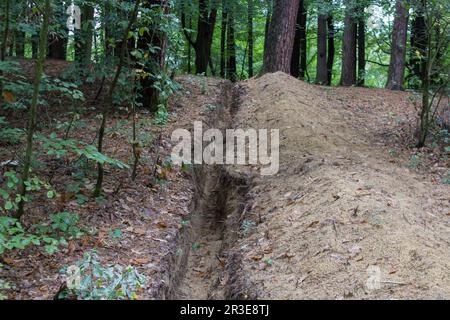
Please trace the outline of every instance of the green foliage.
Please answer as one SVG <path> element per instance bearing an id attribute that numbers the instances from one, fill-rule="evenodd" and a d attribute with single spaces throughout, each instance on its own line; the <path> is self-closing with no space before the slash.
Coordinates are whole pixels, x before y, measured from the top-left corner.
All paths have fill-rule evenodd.
<path id="1" fill-rule="evenodd" d="M 79 220 L 79 216 L 76 214 L 68 212 L 59 212 L 61 213 L 51 214 L 49 223 L 42 223 L 34 225 L 32 229 L 35 230 L 45 244 L 45 249 L 47 253 L 52 254 L 58 250 L 59 245 L 67 245 L 67 240 L 79 238 L 85 234 L 78 226 Z"/>
<path id="2" fill-rule="evenodd" d="M 0 216 L 0 255 L 4 253 L 7 250 L 20 249 L 24 249 L 31 244 L 36 245 L 40 245 L 41 243 L 39 237 L 33 234 L 26 233 L 21 224 L 16 219 L 4 216 Z"/>
<path id="3" fill-rule="evenodd" d="M 81 237 L 84 233 L 78 226 L 79 220 L 79 216 L 75 214 L 67 212 L 58 213 L 50 215 L 50 222 L 37 224 L 32 226 L 29 231 L 25 231 L 20 222 L 14 218 L 4 216 L 0 216 L 0 256 L 7 250 L 17 249 L 22 250 L 30 245 L 34 245 L 38 246 L 42 245 L 46 253 L 52 254 L 58 251 L 60 246 L 67 246 L 67 240 Z"/>
<path id="4" fill-rule="evenodd" d="M 7 127 L 7 123 L 5 119 L 5 117 L 0 117 L 0 146 L 1 144 L 8 145 L 14 145 L 19 144 L 22 140 L 24 136 L 24 132 L 22 129 L 18 128 L 9 128 Z"/>
<path id="5" fill-rule="evenodd" d="M 80 277 L 79 285 L 65 291 L 60 294 L 59 298 L 63 298 L 74 294 L 78 299 L 85 300 L 102 300 L 107 299 L 109 300 L 138 299 L 138 291 L 144 287 L 147 281 L 146 276 L 140 273 L 133 266 L 123 266 L 119 264 L 109 265 L 101 265 L 96 250 L 91 251 L 83 254 L 83 259 L 75 264 L 78 271 L 76 275 Z M 68 274 L 69 267 L 61 270 L 62 273 Z"/>
<path id="6" fill-rule="evenodd" d="M 10 211 L 18 209 L 18 203 L 22 201 L 27 202 L 31 201 L 31 195 L 21 196 L 19 191 L 20 180 L 16 171 L 6 171 L 3 176 L 6 178 L 6 184 L 0 186 L 0 196 L 4 205 L 0 209 L 2 211 Z M 47 198 L 53 198 L 57 193 L 52 189 L 51 185 L 35 176 L 31 178 L 24 182 L 27 192 L 35 192 L 40 191 L 43 187 L 47 192 Z"/>
<path id="7" fill-rule="evenodd" d="M 408 163 L 408 167 L 411 169 L 417 169 L 421 166 L 423 165 L 423 155 L 421 154 L 416 154 L 411 156 Z"/>
<path id="8" fill-rule="evenodd" d="M 3 300 L 7 299 L 7 296 L 2 293 L 3 290 L 6 290 L 11 289 L 11 285 L 9 283 L 2 279 L 0 279 L 0 300 Z M 1 266 L 0 264 L 0 268 L 1 270 Z"/>
<path id="9" fill-rule="evenodd" d="M 73 152 L 79 156 L 83 156 L 98 163 L 105 164 L 109 164 L 117 167 L 121 169 L 128 168 L 128 166 L 120 161 L 109 157 L 99 152 L 95 146 L 87 144 L 83 142 L 72 139 L 63 139 L 57 137 L 56 133 L 52 133 L 49 138 L 42 135 L 38 137 L 42 142 L 42 147 L 46 150 L 48 155 L 55 156 L 56 158 L 60 158 L 67 155 L 69 152 Z"/>

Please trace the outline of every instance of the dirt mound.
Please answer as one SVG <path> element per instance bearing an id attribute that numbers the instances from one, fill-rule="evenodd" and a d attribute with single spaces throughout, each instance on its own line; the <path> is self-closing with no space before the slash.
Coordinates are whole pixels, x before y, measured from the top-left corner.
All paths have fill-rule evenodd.
<path id="1" fill-rule="evenodd" d="M 241 219 L 240 238 L 228 254 L 228 270 L 234 274 L 233 282 L 228 284 L 231 297 L 254 297 L 264 299 L 342 299 L 346 298 L 369 299 L 406 299 L 411 298 L 450 299 L 450 186 L 430 181 L 418 173 L 391 161 L 386 146 L 381 146 L 372 139 L 376 134 L 370 131 L 374 128 L 363 124 L 372 119 L 362 113 L 357 118 L 325 89 L 307 84 L 282 73 L 274 73 L 239 84 L 240 106 L 234 118 L 234 125 L 241 128 L 280 129 L 280 170 L 276 176 L 260 177 L 258 167 L 230 167 L 228 172 L 246 177 L 251 182 L 250 197 Z"/>

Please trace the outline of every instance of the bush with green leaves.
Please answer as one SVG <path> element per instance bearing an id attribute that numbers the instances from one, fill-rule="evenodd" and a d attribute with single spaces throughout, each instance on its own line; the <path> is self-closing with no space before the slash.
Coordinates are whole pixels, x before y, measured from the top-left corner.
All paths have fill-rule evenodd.
<path id="1" fill-rule="evenodd" d="M 2 279 L 0 279 L 0 300 L 4 300 L 8 298 L 7 297 L 2 291 L 4 290 L 8 290 L 11 289 L 11 285 L 9 283 Z M 2 266 L 0 263 L 0 271 L 2 267 Z"/>
<path id="2" fill-rule="evenodd" d="M 38 138 L 42 143 L 43 149 L 47 151 L 47 155 L 55 156 L 56 158 L 60 158 L 64 156 L 68 155 L 69 152 L 73 152 L 79 156 L 83 156 L 98 163 L 105 164 L 109 164 L 117 167 L 121 169 L 128 168 L 128 166 L 120 161 L 109 157 L 99 152 L 95 146 L 88 144 L 84 142 L 73 139 L 67 139 L 59 138 L 56 133 L 52 132 L 49 137 L 43 135 L 39 135 Z"/>
<path id="3" fill-rule="evenodd" d="M 99 260 L 99 256 L 95 250 L 84 253 L 83 258 L 74 265 L 77 272 L 75 275 L 70 273 L 70 267 L 65 267 L 60 271 L 69 277 L 79 276 L 79 283 L 61 293 L 58 298 L 63 299 L 74 294 L 79 300 L 116 300 L 131 299 L 133 300 L 138 298 L 138 291 L 143 288 L 147 282 L 146 276 L 140 273 L 133 266 L 123 266 L 118 264 L 108 265 L 102 265 Z"/>
<path id="4" fill-rule="evenodd" d="M 2 201 L 2 205 L 0 205 L 0 211 L 9 211 L 16 210 L 20 201 L 30 202 L 33 196 L 29 193 L 25 196 L 21 196 L 19 192 L 20 179 L 16 171 L 8 171 L 4 173 L 5 181 L 6 183 L 2 185 L 0 183 L 0 198 Z M 50 184 L 42 180 L 35 176 L 25 181 L 25 186 L 27 191 L 33 191 L 37 192 L 44 188 L 47 192 L 47 197 L 52 198 L 57 194 L 53 189 Z"/>
<path id="5" fill-rule="evenodd" d="M 41 243 L 39 237 L 33 234 L 30 234 L 25 231 L 20 222 L 16 219 L 4 216 L 0 216 L 0 255 L 2 255 L 5 251 L 9 250 L 18 249 L 24 249 L 31 244 L 36 245 L 40 245 Z"/>
<path id="6" fill-rule="evenodd" d="M 5 216 L 0 216 L 0 255 L 9 250 L 17 249 L 22 250 L 31 245 L 42 246 L 47 254 L 52 254 L 58 251 L 61 246 L 67 246 L 67 240 L 81 237 L 84 233 L 78 226 L 79 219 L 78 215 L 67 212 L 61 212 L 50 216 L 51 222 L 48 224 L 43 223 L 34 225 L 27 232 L 22 225 L 17 219 Z"/>
<path id="7" fill-rule="evenodd" d="M 50 214 L 50 223 L 42 223 L 34 225 L 33 227 L 37 232 L 39 234 L 43 236 L 49 236 L 57 238 L 72 239 L 79 238 L 85 234 L 82 229 L 78 226 L 80 218 L 78 214 L 73 213 L 64 211 L 54 214 Z"/>
<path id="8" fill-rule="evenodd" d="M 19 128 L 12 128 L 8 127 L 8 123 L 6 122 L 5 117 L 0 117 L 0 146 L 1 144 L 8 145 L 15 145 L 21 142 L 21 141 L 24 136 L 24 130 L 23 130 Z"/>

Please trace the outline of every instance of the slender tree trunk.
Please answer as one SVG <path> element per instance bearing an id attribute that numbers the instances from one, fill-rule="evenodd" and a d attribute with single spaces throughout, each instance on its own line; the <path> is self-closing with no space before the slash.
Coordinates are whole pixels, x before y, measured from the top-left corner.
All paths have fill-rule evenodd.
<path id="1" fill-rule="evenodd" d="M 237 76 L 236 53 L 235 35 L 234 24 L 234 14 L 230 9 L 228 13 L 227 26 L 227 78 L 233 82 L 237 81 Z"/>
<path id="2" fill-rule="evenodd" d="M 112 9 L 110 4 L 107 0 L 102 8 L 102 25 L 104 37 L 104 43 L 103 43 L 105 51 L 105 56 L 108 58 L 112 56 L 113 54 L 113 44 L 114 38 L 112 30 L 112 26 L 110 20 L 110 16 L 112 12 Z"/>
<path id="3" fill-rule="evenodd" d="M 297 78 L 300 76 L 301 62 L 303 59 L 303 51 L 304 49 L 306 54 L 306 48 L 301 45 L 306 44 L 305 38 L 306 36 L 305 29 L 306 25 L 306 21 L 305 17 L 306 13 L 304 4 L 304 0 L 300 0 L 299 5 L 297 16 L 295 36 L 294 38 L 293 51 L 291 61 L 291 75 Z M 304 70 L 303 72 L 303 78 L 304 76 Z"/>
<path id="4" fill-rule="evenodd" d="M 10 0 L 7 0 L 5 4 L 5 10 L 4 19 L 5 19 L 3 28 L 3 32 L 1 41 L 2 41 L 0 48 L 0 62 L 5 60 L 6 58 L 6 50 L 8 39 L 9 34 L 10 12 Z M 0 108 L 3 103 L 3 83 L 2 79 L 3 73 L 4 72 L 0 71 Z"/>
<path id="5" fill-rule="evenodd" d="M 167 40 L 167 36 L 165 33 L 157 31 L 157 25 L 151 25 L 147 27 L 151 30 L 149 32 L 145 32 L 143 36 L 139 38 L 138 47 L 145 52 L 148 52 L 149 60 L 144 69 L 149 76 L 140 79 L 140 84 L 141 88 L 139 101 L 145 109 L 152 111 L 156 111 L 159 103 L 159 91 L 154 86 L 156 79 L 151 75 L 160 74 L 164 68 L 165 54 L 165 49 Z M 148 0 L 144 5 L 149 9 L 156 5 L 163 6 L 165 11 L 167 9 L 165 0 Z M 154 47 L 161 48 L 153 52 L 149 52 L 149 47 Z"/>
<path id="6" fill-rule="evenodd" d="M 405 70 L 406 50 L 408 19 L 409 18 L 408 11 L 405 6 L 405 0 L 397 0 L 396 5 L 396 11 L 393 30 L 392 34 L 391 55 L 389 68 L 388 79 L 386 87 L 392 90 L 404 90 L 404 76 Z"/>
<path id="7" fill-rule="evenodd" d="M 50 0 L 46 0 L 44 9 L 43 10 L 43 20 L 40 33 L 39 48 L 38 58 L 36 62 L 35 74 L 33 88 L 33 92 L 30 109 L 29 110 L 29 115 L 27 131 L 26 147 L 25 156 L 23 162 L 23 168 L 19 190 L 20 198 L 18 205 L 18 209 L 15 214 L 15 218 L 20 219 L 24 212 L 24 206 L 25 202 L 24 199 L 26 195 L 26 183 L 29 178 L 32 157 L 33 139 L 36 123 L 38 103 L 41 79 L 43 74 L 43 71 L 47 48 L 47 39 L 49 23 L 49 19 L 51 12 L 51 5 Z"/>
<path id="8" fill-rule="evenodd" d="M 54 26 L 48 37 L 48 57 L 53 59 L 64 60 L 66 59 L 67 50 L 68 38 L 61 35 L 58 29 L 63 29 L 68 35 L 68 31 L 66 27 L 65 10 L 66 9 L 61 1 L 58 1 L 54 11 L 53 11 L 51 19 L 49 23 L 50 27 Z"/>
<path id="9" fill-rule="evenodd" d="M 429 96 L 430 82 L 430 71 L 431 65 L 430 60 L 428 54 L 427 54 L 421 63 L 422 75 L 422 107 L 420 115 L 420 122 L 418 136 L 418 140 L 416 146 L 418 148 L 425 147 L 426 139 L 428 135 L 431 119 L 430 114 L 431 108 Z"/>
<path id="10" fill-rule="evenodd" d="M 332 83 L 333 67 L 334 63 L 335 49 L 334 39 L 335 33 L 332 15 L 330 14 L 327 19 L 328 33 L 328 44 L 327 65 L 327 85 L 331 85 Z"/>
<path id="11" fill-rule="evenodd" d="M 197 36 L 195 41 L 193 41 L 189 33 L 185 29 L 185 15 L 182 9 L 181 18 L 181 22 L 186 38 L 195 49 L 195 56 L 196 73 L 206 75 L 211 56 L 211 49 L 215 24 L 216 21 L 217 9 L 212 1 L 209 9 L 209 1 L 205 0 L 199 0 L 199 15 L 197 25 Z"/>
<path id="12" fill-rule="evenodd" d="M 107 95 L 105 99 L 105 103 L 102 115 L 102 119 L 101 124 L 99 129 L 98 140 L 98 144 L 97 148 L 100 153 L 103 151 L 103 141 L 106 125 L 107 117 L 113 106 L 113 94 L 121 73 L 123 67 L 125 63 L 125 56 L 127 48 L 128 41 L 128 35 L 132 28 L 137 18 L 138 11 L 140 3 L 140 0 L 136 0 L 134 8 L 131 16 L 130 16 L 128 24 L 125 30 L 122 38 L 118 64 L 113 80 L 111 84 Z M 104 173 L 103 164 L 99 162 L 97 164 L 97 179 L 95 188 L 93 194 L 94 197 L 97 197 L 101 195 L 103 182 Z"/>
<path id="13" fill-rule="evenodd" d="M 39 33 L 31 36 L 32 55 L 32 58 L 35 59 L 37 58 L 38 54 L 39 38 L 40 38 Z"/>
<path id="14" fill-rule="evenodd" d="M 366 63 L 365 52 L 365 26 L 364 7 L 360 6 L 358 9 L 359 13 L 358 22 L 358 33 L 357 37 L 358 43 L 358 79 L 357 86 L 365 86 L 365 67 Z"/>
<path id="15" fill-rule="evenodd" d="M 267 10 L 266 15 L 265 26 L 264 45 L 264 52 L 266 52 L 267 48 L 267 42 L 269 29 L 273 11 L 273 0 L 266 0 Z"/>
<path id="16" fill-rule="evenodd" d="M 302 13 L 300 19 L 299 18 L 300 25 L 299 29 L 300 35 L 300 61 L 299 78 L 303 80 L 305 79 L 305 76 L 307 72 L 307 19 L 307 15 L 306 0 L 301 0 L 300 3 L 301 8 L 300 12 Z"/>
<path id="17" fill-rule="evenodd" d="M 298 12 L 299 0 L 275 0 L 273 15 L 268 32 L 266 52 L 264 54 L 264 61 L 263 72 L 272 72 L 281 71 L 290 74 L 291 61 L 295 34 L 295 29 L 297 14 Z"/>
<path id="18" fill-rule="evenodd" d="M 410 53 L 409 66 L 410 64 L 409 86 L 416 89 L 420 87 L 420 81 L 422 77 L 422 67 L 421 56 L 425 56 L 425 53 L 427 45 L 427 35 L 426 26 L 421 3 L 419 3 L 415 10 L 414 18 L 412 21 L 411 29 L 410 48 L 411 46 Z"/>
<path id="19" fill-rule="evenodd" d="M 344 21 L 344 29 L 342 51 L 342 62 L 341 81 L 341 85 L 346 86 L 351 86 L 356 84 L 356 24 L 354 19 L 352 15 L 351 1 L 347 0 L 346 14 Z"/>
<path id="20" fill-rule="evenodd" d="M 84 34 L 84 54 L 83 61 L 85 65 L 87 65 L 91 62 L 92 54 L 92 49 L 94 30 L 94 7 L 90 5 L 86 5 L 84 8 L 85 24 L 86 24 L 85 29 L 86 27 Z"/>
<path id="21" fill-rule="evenodd" d="M 2 41 L 0 49 L 0 60 L 3 61 L 5 60 L 7 50 L 9 34 L 10 14 L 10 1 L 12 0 L 6 0 L 5 7 L 4 19 L 3 28 L 2 38 L 1 41 Z"/>
<path id="22" fill-rule="evenodd" d="M 253 43 L 253 11 L 254 9 L 253 4 L 253 0 L 248 0 L 248 17 L 247 21 L 248 37 L 247 41 L 248 43 L 248 74 L 249 78 L 253 77 L 254 73 L 253 66 L 253 50 L 254 52 Z"/>
<path id="23" fill-rule="evenodd" d="M 227 77 L 226 76 L 226 44 L 227 22 L 227 13 L 225 0 L 223 0 L 222 3 L 222 7 L 221 28 L 221 34 L 220 55 L 220 76 L 223 78 Z"/>
<path id="24" fill-rule="evenodd" d="M 15 46 L 16 56 L 22 58 L 24 57 L 25 47 L 25 33 L 21 31 L 16 31 L 15 38 Z"/>
<path id="25" fill-rule="evenodd" d="M 188 43 L 187 41 L 188 49 L 188 66 L 187 70 L 189 75 L 191 73 L 191 69 L 192 53 L 192 46 L 189 41 Z M 192 30 L 192 17 L 189 17 L 189 29 Z"/>
<path id="26" fill-rule="evenodd" d="M 317 56 L 316 79 L 316 83 L 321 84 L 326 84 L 327 82 L 327 22 L 327 15 L 319 12 L 318 20 L 317 43 Z"/>

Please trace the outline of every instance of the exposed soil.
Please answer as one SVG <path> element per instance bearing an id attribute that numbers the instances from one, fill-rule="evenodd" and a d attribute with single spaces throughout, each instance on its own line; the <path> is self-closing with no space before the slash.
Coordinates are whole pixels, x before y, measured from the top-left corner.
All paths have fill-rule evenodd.
<path id="1" fill-rule="evenodd" d="M 229 297 L 248 297 L 266 299 L 403 299 L 420 298 L 437 299 L 450 298 L 450 186 L 441 183 L 439 172 L 448 172 L 448 156 L 435 163 L 433 173 L 409 169 L 403 159 L 410 156 L 396 149 L 401 156 L 394 157 L 389 152 L 401 138 L 392 135 L 402 123 L 392 126 L 387 125 L 376 104 L 361 105 L 358 113 L 341 97 L 351 90 L 355 96 L 362 95 L 369 101 L 384 100 L 383 113 L 393 110 L 384 95 L 401 97 L 390 101 L 407 99 L 407 93 L 393 94 L 384 90 L 355 89 L 329 89 L 312 86 L 281 73 L 274 73 L 239 84 L 241 105 L 234 119 L 234 125 L 243 128 L 280 129 L 280 170 L 278 176 L 260 177 L 258 167 L 228 168 L 233 172 L 237 172 L 251 182 L 249 207 L 240 221 L 251 221 L 254 226 L 247 237 L 241 231 L 239 241 L 229 250 L 228 272 L 237 275 L 230 287 Z M 406 131 L 413 117 L 412 106 L 405 103 L 409 116 L 404 119 L 402 129 Z M 374 268 L 381 273 L 376 287 L 367 284 Z"/>
<path id="2" fill-rule="evenodd" d="M 15 285 L 7 297 L 18 299 L 51 299 L 65 279 L 57 270 L 80 258 L 85 251 L 95 247 L 104 263 L 132 264 L 151 280 L 138 297 L 148 299 L 321 299 L 373 299 L 450 298 L 450 186 L 443 183 L 449 172 L 449 159 L 441 144 L 419 150 L 412 148 L 417 113 L 408 93 L 366 88 L 328 88 L 310 85 L 281 73 L 275 73 L 240 83 L 233 87 L 228 81 L 211 78 L 185 76 L 178 79 L 184 88 L 170 102 L 170 120 L 166 128 L 146 127 L 141 130 L 155 135 L 155 142 L 142 150 L 142 161 L 136 183 L 129 182 L 129 173 L 108 167 L 105 183 L 105 203 L 89 202 L 79 207 L 63 187 L 71 180 L 65 164 L 50 162 L 52 170 L 36 173 L 55 176 L 54 184 L 61 197 L 53 201 L 43 199 L 28 211 L 25 226 L 44 218 L 50 213 L 66 210 L 79 213 L 82 226 L 96 228 L 97 233 L 72 242 L 59 254 L 48 256 L 33 248 L 9 254 L 0 276 Z M 205 127 L 280 129 L 280 169 L 278 175 L 261 177 L 259 166 L 193 166 L 189 172 L 176 168 L 163 168 L 163 160 L 169 157 L 173 143 L 169 140 L 173 130 L 179 128 L 191 129 L 194 120 L 204 120 Z M 106 154 L 127 162 L 132 151 L 125 136 L 130 124 L 119 124 L 128 119 L 128 115 L 116 115 L 109 125 L 116 129 L 107 136 Z M 98 120 L 86 114 L 82 117 L 87 125 L 84 131 L 74 133 L 74 137 L 90 142 L 95 136 Z M 374 266 L 380 269 L 381 275 L 375 289 L 367 285 Z M 2 147 L 0 161 L 8 160 L 16 147 Z M 117 227 L 123 231 L 122 239 L 112 239 L 108 234 Z M 86 105 L 92 102 L 98 87 L 93 86 Z M 420 161 L 411 164 L 411 155 L 419 156 Z M 155 182 L 154 169 L 158 175 L 165 183 Z M 82 191 L 89 195 L 92 185 L 88 184 Z M 152 119 L 147 113 L 141 113 L 139 118 Z"/>

